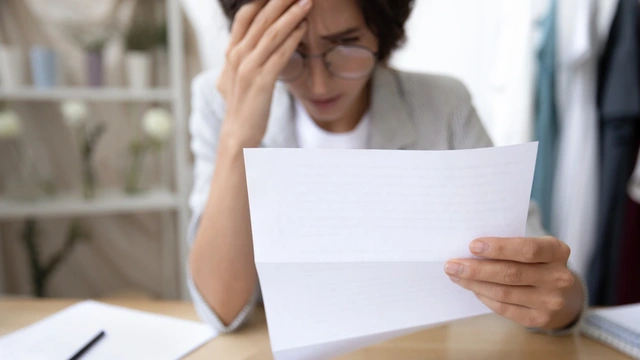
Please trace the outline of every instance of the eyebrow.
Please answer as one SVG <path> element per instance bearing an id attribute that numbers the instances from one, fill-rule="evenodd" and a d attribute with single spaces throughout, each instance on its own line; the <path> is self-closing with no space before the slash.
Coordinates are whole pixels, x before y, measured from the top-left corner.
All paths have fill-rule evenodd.
<path id="1" fill-rule="evenodd" d="M 354 33 L 359 31 L 361 29 L 358 27 L 352 27 L 340 32 L 332 34 L 322 36 L 322 39 L 333 42 L 340 40 L 346 36 L 351 35 Z"/>

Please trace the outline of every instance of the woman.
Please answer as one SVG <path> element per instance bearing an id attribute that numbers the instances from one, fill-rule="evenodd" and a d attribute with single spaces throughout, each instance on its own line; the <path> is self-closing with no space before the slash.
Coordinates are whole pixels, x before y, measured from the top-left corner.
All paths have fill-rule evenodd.
<path id="1" fill-rule="evenodd" d="M 487 147 L 492 145 L 473 108 L 469 94 L 461 83 L 446 77 L 398 72 L 385 66 L 393 50 L 399 46 L 405 35 L 404 25 L 412 9 L 413 0 L 219 0 L 233 26 L 224 69 L 220 74 L 206 73 L 196 79 L 193 86 L 192 147 L 196 160 L 195 185 L 190 201 L 194 213 L 189 236 L 193 244 L 189 262 L 189 282 L 196 307 L 202 318 L 222 332 L 234 331 L 246 318 L 259 294 L 254 260 L 242 149 L 258 147 L 351 148 L 435 150 Z M 570 250 L 563 242 L 545 235 L 531 215 L 529 233 L 540 237 L 517 239 L 478 239 L 470 243 L 470 253 L 484 260 L 462 259 L 449 261 L 444 270 L 454 282 L 471 291 L 493 311 L 524 326 L 554 333 L 571 330 L 580 318 L 585 298 L 582 283 L 566 268 Z"/>

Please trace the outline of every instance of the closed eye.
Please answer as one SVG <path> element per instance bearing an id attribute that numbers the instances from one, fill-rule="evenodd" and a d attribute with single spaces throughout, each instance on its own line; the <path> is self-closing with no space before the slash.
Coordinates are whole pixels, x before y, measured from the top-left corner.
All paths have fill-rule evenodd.
<path id="1" fill-rule="evenodd" d="M 356 43 L 360 41 L 360 38 L 358 37 L 348 37 L 350 38 L 346 38 L 340 39 L 339 43 L 342 44 L 351 44 Z"/>

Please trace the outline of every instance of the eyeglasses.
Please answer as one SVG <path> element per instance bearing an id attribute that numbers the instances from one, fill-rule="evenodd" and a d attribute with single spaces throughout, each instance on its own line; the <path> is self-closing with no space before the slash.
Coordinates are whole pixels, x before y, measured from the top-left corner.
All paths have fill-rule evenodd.
<path id="1" fill-rule="evenodd" d="M 307 70 L 309 60 L 315 58 L 321 58 L 328 72 L 332 75 L 339 78 L 347 80 L 355 80 L 363 78 L 371 74 L 377 64 L 377 53 L 365 47 L 357 46 L 352 46 L 340 45 L 330 49 L 323 53 L 318 55 L 306 55 L 296 51 L 292 56 L 289 62 L 280 74 L 279 79 L 286 82 L 291 82 L 300 78 Z"/>

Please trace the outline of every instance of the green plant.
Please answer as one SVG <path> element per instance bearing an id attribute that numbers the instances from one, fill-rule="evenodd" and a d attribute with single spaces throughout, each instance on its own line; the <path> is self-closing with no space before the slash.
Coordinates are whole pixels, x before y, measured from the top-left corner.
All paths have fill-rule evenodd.
<path id="1" fill-rule="evenodd" d="M 67 29 L 74 41 L 87 52 L 100 52 L 118 32 L 118 26 L 114 23 L 109 23 L 105 24 L 73 24 L 68 26 Z"/>
<path id="2" fill-rule="evenodd" d="M 152 26 L 146 25 L 134 25 L 130 30 L 127 35 L 126 40 L 126 49 L 133 51 L 148 51 L 153 49 L 157 45 L 158 41 L 158 32 L 156 28 Z"/>
<path id="3" fill-rule="evenodd" d="M 168 29 L 167 25 L 163 23 L 163 24 L 159 25 L 156 30 L 157 34 L 156 35 L 156 46 L 166 48 L 168 45 Z"/>
<path id="4" fill-rule="evenodd" d="M 109 39 L 96 39 L 94 40 L 89 42 L 84 45 L 84 49 L 89 52 L 98 52 L 102 51 L 102 50 L 108 42 Z"/>
<path id="5" fill-rule="evenodd" d="M 57 252 L 45 263 L 41 258 L 40 249 L 37 239 L 38 235 L 37 222 L 33 219 L 28 219 L 25 224 L 24 230 L 22 236 L 23 243 L 27 251 L 30 263 L 33 292 L 34 296 L 41 298 L 46 296 L 48 282 L 51 277 L 59 267 L 68 257 L 76 245 L 81 241 L 88 241 L 90 236 L 88 232 L 83 229 L 77 221 L 73 221 L 68 232 L 62 248 Z"/>
<path id="6" fill-rule="evenodd" d="M 86 126 L 82 127 L 81 149 L 83 181 L 83 194 L 86 199 L 91 199 L 95 197 L 96 187 L 96 181 L 95 170 L 93 164 L 93 159 L 97 145 L 97 144 L 106 131 L 106 126 L 102 123 L 89 130 Z"/>

